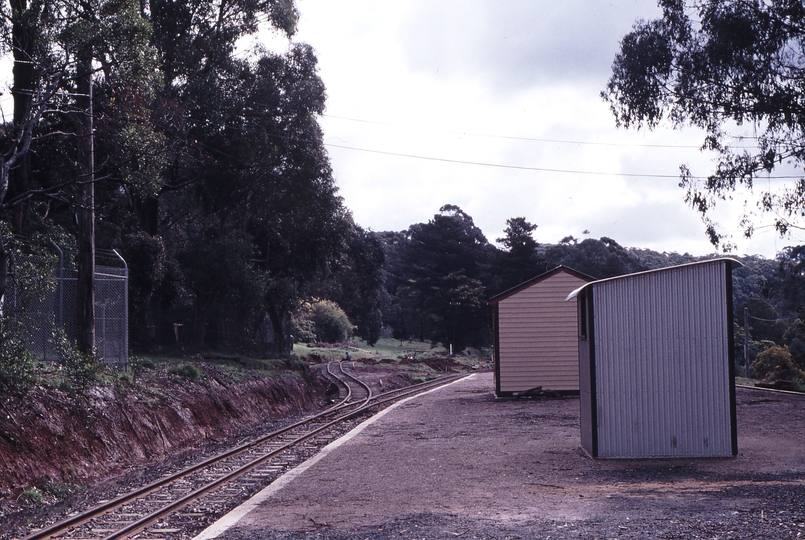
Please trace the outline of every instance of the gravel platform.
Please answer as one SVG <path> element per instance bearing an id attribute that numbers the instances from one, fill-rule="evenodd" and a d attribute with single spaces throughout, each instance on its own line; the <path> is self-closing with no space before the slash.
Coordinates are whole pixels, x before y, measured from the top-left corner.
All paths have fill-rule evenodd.
<path id="1" fill-rule="evenodd" d="M 697 538 L 774 539 L 805 538 L 805 396 L 737 389 L 739 456 L 725 459 L 591 460 L 580 449 L 579 398 L 504 401 L 494 399 L 492 374 L 481 373 L 407 402 L 372 423 L 272 494 L 219 536 L 219 540 L 411 538 L 636 538 L 681 539 Z"/>

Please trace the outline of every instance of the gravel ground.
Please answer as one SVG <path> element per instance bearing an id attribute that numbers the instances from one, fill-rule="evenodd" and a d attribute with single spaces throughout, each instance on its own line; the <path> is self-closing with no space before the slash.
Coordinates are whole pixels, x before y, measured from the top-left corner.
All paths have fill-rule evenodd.
<path id="1" fill-rule="evenodd" d="M 580 451 L 578 398 L 504 401 L 494 399 L 492 375 L 485 372 L 404 404 L 366 428 L 273 495 L 224 534 L 221 540 L 411 538 L 685 538 L 785 539 L 805 537 L 805 396 L 737 389 L 739 456 L 725 459 L 592 460 Z"/>

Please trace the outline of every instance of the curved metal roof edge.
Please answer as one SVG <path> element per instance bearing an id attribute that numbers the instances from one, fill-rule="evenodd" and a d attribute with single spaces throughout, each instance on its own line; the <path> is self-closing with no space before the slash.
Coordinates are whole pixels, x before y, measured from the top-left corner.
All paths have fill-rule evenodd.
<path id="1" fill-rule="evenodd" d="M 590 282 L 595 281 L 595 278 L 571 268 L 563 265 L 559 265 L 550 270 L 523 282 L 489 298 L 488 305 L 493 305 L 511 296 L 532 285 L 550 277 L 560 271 L 564 271 L 579 278 Z"/>
<path id="2" fill-rule="evenodd" d="M 688 263 L 639 272 L 598 280 L 587 283 L 571 292 L 564 301 L 568 301 L 578 296 L 586 287 L 600 283 L 623 279 L 642 275 L 666 271 L 693 266 L 725 261 L 733 264 L 733 267 L 743 267 L 744 265 L 736 259 L 729 257 L 719 257 L 711 259 Z"/>

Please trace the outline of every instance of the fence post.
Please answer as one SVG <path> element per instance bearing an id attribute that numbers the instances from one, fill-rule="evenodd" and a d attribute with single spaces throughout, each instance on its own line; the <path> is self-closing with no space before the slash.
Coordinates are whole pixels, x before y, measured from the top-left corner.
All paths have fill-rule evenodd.
<path id="1" fill-rule="evenodd" d="M 123 314 L 125 322 L 123 330 L 122 341 L 123 339 L 122 353 L 124 356 L 124 363 L 123 370 L 127 372 L 128 364 L 128 287 L 128 266 L 126 260 L 121 256 L 117 250 L 112 249 L 113 253 L 119 258 L 123 265 L 124 269 L 123 291 L 124 303 L 124 310 Z"/>
<path id="2" fill-rule="evenodd" d="M 748 349 L 749 345 L 749 320 L 748 307 L 744 307 L 744 376 L 749 379 L 751 375 L 751 367 L 749 363 L 749 354 Z"/>
<path id="3" fill-rule="evenodd" d="M 52 246 L 54 247 L 58 254 L 59 260 L 58 289 L 59 300 L 58 301 L 58 329 L 64 330 L 63 312 L 64 296 L 64 257 L 63 252 L 55 242 L 51 241 Z"/>

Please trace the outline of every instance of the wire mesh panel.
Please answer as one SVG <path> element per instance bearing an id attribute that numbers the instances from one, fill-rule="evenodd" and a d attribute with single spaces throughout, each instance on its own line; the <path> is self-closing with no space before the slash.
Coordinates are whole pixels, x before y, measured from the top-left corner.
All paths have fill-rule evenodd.
<path id="1" fill-rule="evenodd" d="M 97 267 L 95 281 L 95 304 L 96 346 L 97 354 L 108 364 L 112 364 L 124 370 L 128 357 L 128 345 L 127 268 Z"/>
<path id="2" fill-rule="evenodd" d="M 34 290 L 26 281 L 12 277 L 4 298 L 3 310 L 26 337 L 32 352 L 44 361 L 57 363 L 60 359 L 57 334 L 60 328 L 70 342 L 76 341 L 78 334 L 77 307 L 77 272 L 59 250 L 60 257 L 54 269 L 50 285 L 43 290 Z M 128 358 L 128 270 L 123 260 L 114 252 L 123 267 L 96 266 L 95 293 L 96 354 L 106 364 L 125 370 Z M 18 264 L 37 264 L 33 257 L 23 255 L 18 257 Z"/>

